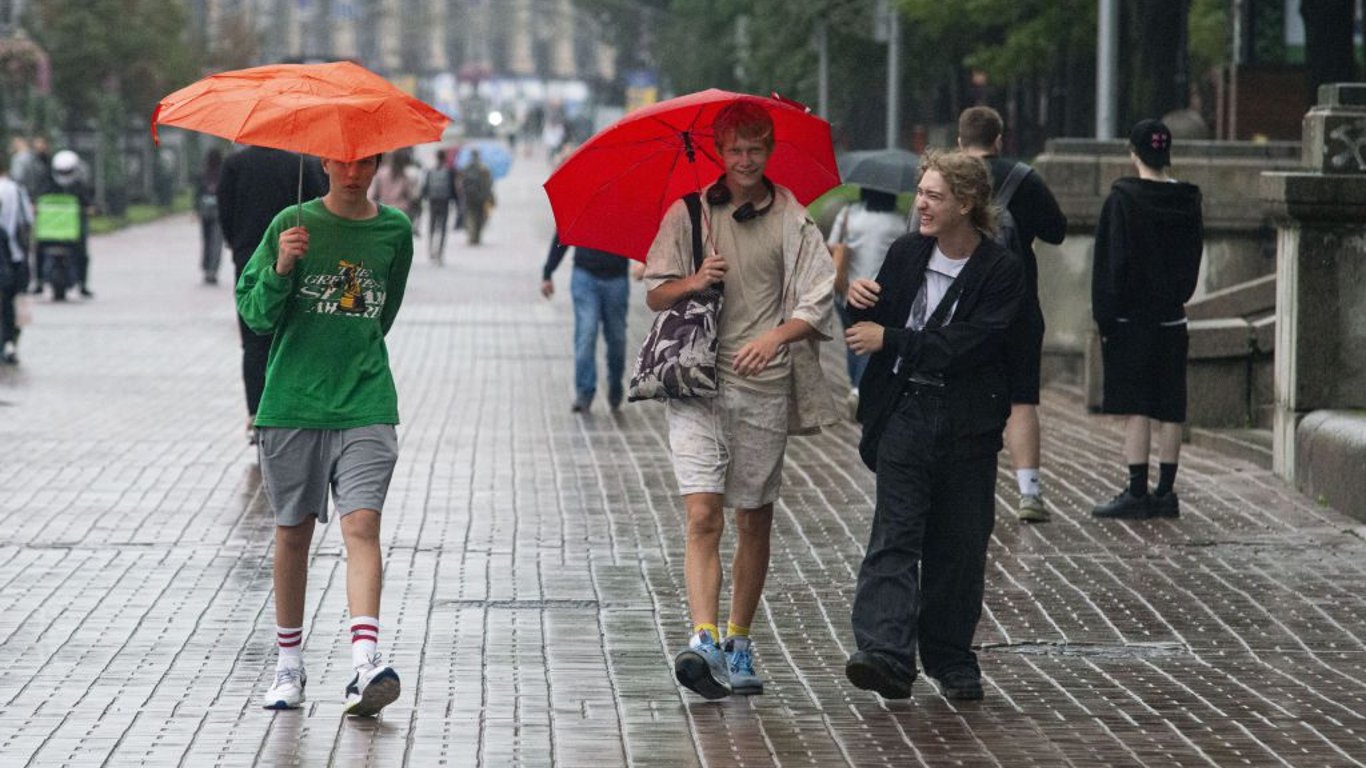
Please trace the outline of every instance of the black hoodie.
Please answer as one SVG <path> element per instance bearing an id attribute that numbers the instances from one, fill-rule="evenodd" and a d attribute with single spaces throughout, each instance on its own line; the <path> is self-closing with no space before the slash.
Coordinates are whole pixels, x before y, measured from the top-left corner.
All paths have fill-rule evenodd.
<path id="1" fill-rule="evenodd" d="M 1171 322 L 1185 318 L 1184 305 L 1193 294 L 1197 282 L 1203 246 L 1202 195 L 1196 184 L 1129 178 L 1116 180 L 1103 208 L 1097 227 L 1092 285 L 1093 317 L 1104 334 L 1119 319 L 1149 323 Z"/>

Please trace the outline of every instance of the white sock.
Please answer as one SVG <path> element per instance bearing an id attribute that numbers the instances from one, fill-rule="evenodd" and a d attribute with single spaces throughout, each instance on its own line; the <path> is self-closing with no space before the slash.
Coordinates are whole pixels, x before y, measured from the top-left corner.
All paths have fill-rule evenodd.
<path id="1" fill-rule="evenodd" d="M 287 628 L 277 625 L 277 647 L 278 651 L 277 668 L 292 667 L 296 668 L 302 666 L 302 636 L 303 628 Z"/>
<path id="2" fill-rule="evenodd" d="M 351 643 L 353 663 L 353 667 L 358 668 L 368 666 L 372 657 L 376 655 L 379 635 L 379 621 L 376 617 L 362 616 L 357 616 L 352 618 L 351 627 Z"/>
<path id="3" fill-rule="evenodd" d="M 1020 494 L 1026 496 L 1036 496 L 1041 495 L 1041 489 L 1040 470 L 1036 468 L 1028 469 L 1017 469 L 1016 474 L 1019 491 Z"/>

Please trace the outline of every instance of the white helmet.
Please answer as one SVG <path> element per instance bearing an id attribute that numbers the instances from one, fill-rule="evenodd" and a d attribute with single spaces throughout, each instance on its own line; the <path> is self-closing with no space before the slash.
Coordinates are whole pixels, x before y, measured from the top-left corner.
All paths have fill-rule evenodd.
<path id="1" fill-rule="evenodd" d="M 73 150 L 61 150 L 54 155 L 52 162 L 52 169 L 55 174 L 65 175 L 74 173 L 78 169 L 80 161 L 79 157 Z"/>

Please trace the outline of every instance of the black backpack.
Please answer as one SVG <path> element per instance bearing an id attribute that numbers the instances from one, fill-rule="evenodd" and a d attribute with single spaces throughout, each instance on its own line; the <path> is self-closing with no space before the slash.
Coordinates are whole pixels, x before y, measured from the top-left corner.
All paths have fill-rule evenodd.
<path id="1" fill-rule="evenodd" d="M 1027 253 L 1027 245 L 1023 240 L 1014 217 L 1010 212 L 1008 206 L 1023 180 L 1033 170 L 1023 162 L 1016 162 L 1000 188 L 993 197 L 993 203 L 1000 208 L 997 220 L 998 228 L 993 240 L 1023 258 Z"/>

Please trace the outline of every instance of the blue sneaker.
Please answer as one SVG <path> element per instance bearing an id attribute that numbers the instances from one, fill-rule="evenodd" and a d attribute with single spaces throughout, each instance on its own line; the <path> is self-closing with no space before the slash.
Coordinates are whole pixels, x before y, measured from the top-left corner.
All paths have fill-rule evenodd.
<path id="1" fill-rule="evenodd" d="M 676 655 L 674 663 L 675 676 L 678 682 L 706 699 L 714 700 L 729 696 L 732 692 L 725 655 L 709 632 L 703 631 L 693 636 L 687 648 Z"/>
<path id="2" fill-rule="evenodd" d="M 738 695 L 763 695 L 763 681 L 754 670 L 752 643 L 746 636 L 738 638 L 728 638 L 723 645 L 732 691 Z"/>

